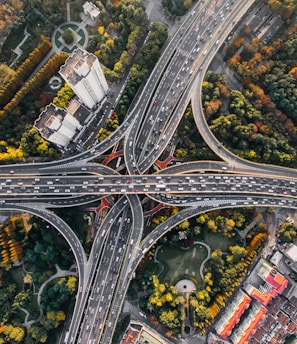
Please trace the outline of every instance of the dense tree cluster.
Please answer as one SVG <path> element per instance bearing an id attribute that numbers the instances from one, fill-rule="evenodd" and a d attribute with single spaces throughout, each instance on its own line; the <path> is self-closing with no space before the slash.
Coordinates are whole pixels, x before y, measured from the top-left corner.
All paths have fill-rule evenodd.
<path id="1" fill-rule="evenodd" d="M 204 111 L 211 129 L 218 139 L 225 144 L 239 156 L 246 159 L 260 162 L 278 164 L 292 167 L 297 165 L 297 157 L 295 149 L 293 145 L 296 136 L 294 124 L 290 121 L 286 121 L 287 128 L 292 127 L 292 136 L 286 135 L 284 126 L 280 133 L 277 124 L 271 122 L 269 114 L 265 110 L 259 103 L 267 101 L 267 97 L 264 93 L 260 91 L 260 87 L 250 81 L 246 83 L 248 89 L 243 93 L 236 90 L 230 91 L 226 86 L 226 77 L 210 72 L 203 84 L 203 93 L 202 98 Z M 223 103 L 229 106 L 227 113 L 221 109 Z M 255 94 L 257 94 L 257 101 L 255 101 Z"/>
<path id="2" fill-rule="evenodd" d="M 20 146 L 22 152 L 24 157 L 39 157 L 58 158 L 59 154 L 57 150 L 51 145 L 51 143 L 43 139 L 35 128 L 30 125 L 26 126 L 26 130 L 22 136 Z"/>
<path id="3" fill-rule="evenodd" d="M 183 328 L 183 324 L 185 317 L 185 312 L 184 308 L 185 304 L 185 298 L 177 290 L 174 286 L 170 286 L 166 284 L 160 283 L 158 278 L 156 275 L 152 275 L 152 281 L 154 290 L 152 294 L 150 295 L 147 307 L 150 312 L 157 316 L 158 319 L 161 324 L 172 330 L 172 332 L 177 334 L 182 333 Z"/>
<path id="4" fill-rule="evenodd" d="M 70 88 L 69 84 L 65 83 L 65 84 L 57 93 L 57 94 L 53 100 L 52 104 L 53 103 L 56 106 L 60 108 L 63 108 L 67 106 L 75 94 L 71 87 Z"/>
<path id="5" fill-rule="evenodd" d="M 281 16 L 283 20 L 286 20 L 290 18 L 296 9 L 296 1 L 292 0 L 265 0 L 265 1 L 270 7 L 272 11 Z"/>
<path id="6" fill-rule="evenodd" d="M 41 87 L 58 69 L 65 61 L 68 56 L 66 53 L 60 53 L 55 55 L 41 68 L 39 72 L 22 86 L 10 101 L 0 112 L 1 123 L 0 134 L 0 160 L 13 161 L 22 159 L 30 154 L 30 151 L 37 149 L 37 156 L 50 157 L 57 157 L 57 152 L 47 143 L 40 137 L 37 139 L 38 134 L 34 133 L 28 129 L 30 132 L 24 134 L 24 138 L 22 144 L 25 149 L 24 153 L 20 147 L 22 135 L 24 132 L 24 128 L 28 128 L 26 125 L 33 122 L 40 110 L 41 104 L 36 99 L 36 95 Z M 28 147 L 25 142 L 30 137 L 35 136 L 37 146 Z M 45 149 L 45 145 L 50 148 L 47 150 Z"/>
<path id="7" fill-rule="evenodd" d="M 289 243 L 294 241 L 297 237 L 297 229 L 292 223 L 288 222 L 283 222 L 279 230 L 278 237 L 282 242 L 285 242 Z"/>
<path id="8" fill-rule="evenodd" d="M 109 136 L 113 133 L 112 132 L 116 130 L 119 126 L 119 118 L 116 112 L 113 112 L 112 116 L 108 119 L 106 123 L 106 127 L 100 129 L 96 136 L 96 139 L 100 142 L 104 140 Z"/>
<path id="9" fill-rule="evenodd" d="M 65 0 L 53 0 L 49 2 L 48 1 L 36 0 L 28 0 L 28 3 L 34 15 L 34 9 L 37 9 L 41 14 L 47 18 L 48 18 L 47 21 L 51 22 L 55 25 L 59 25 L 60 24 L 66 20 L 66 9 L 67 9 L 66 5 L 67 1 Z M 82 6 L 83 1 L 79 0 L 77 0 L 78 4 L 78 5 Z"/>
<path id="10" fill-rule="evenodd" d="M 148 38 L 137 54 L 134 63 L 131 67 L 130 72 L 130 77 L 125 89 L 124 93 L 119 102 L 116 109 L 118 113 L 124 116 L 126 113 L 135 95 L 143 81 L 148 77 L 154 66 L 159 58 L 161 49 L 167 38 L 167 29 L 165 25 L 160 23 L 153 23 Z"/>
<path id="11" fill-rule="evenodd" d="M 70 44 L 73 43 L 74 39 L 75 39 L 75 35 L 74 31 L 70 28 L 66 28 L 63 32 L 61 38 L 62 36 L 62 38 L 66 44 Z"/>
<path id="12" fill-rule="evenodd" d="M 22 217 L 11 217 L 8 223 L 0 227 L 0 254 L 1 252 L 0 260 L 2 265 L 6 265 L 18 260 L 23 257 L 23 245 L 26 235 L 26 231 L 24 227 L 24 223 Z"/>
<path id="13" fill-rule="evenodd" d="M 41 306 L 44 311 L 51 312 L 57 312 L 61 309 L 63 309 L 70 299 L 72 294 L 74 295 L 76 291 L 77 279 L 74 275 L 69 277 L 65 277 L 61 278 L 54 284 L 45 289 L 42 293 L 41 298 Z"/>
<path id="14" fill-rule="evenodd" d="M 45 281 L 56 271 L 55 265 L 59 265 L 63 269 L 68 269 L 73 262 L 73 257 L 67 248 L 66 242 L 54 232 L 49 224 L 38 218 L 26 219 L 26 225 L 23 217 L 12 217 L 0 230 L 2 256 L 6 257 L 7 245 L 11 248 L 18 243 L 25 253 L 23 258 L 21 249 L 17 258 L 15 253 L 11 252 L 10 260 L 5 259 L 1 260 L 0 279 L 1 294 L 0 299 L 0 343 L 22 343 L 26 344 L 49 343 L 55 342 L 57 334 L 56 328 L 66 320 L 66 314 L 73 305 L 74 298 L 77 288 L 77 277 L 69 275 L 51 282 L 44 290 L 41 296 L 41 302 L 42 312 L 37 308 L 32 307 L 32 301 L 35 297 L 39 287 Z M 12 263 L 16 259 L 24 259 L 24 268 L 25 274 L 21 286 L 19 280 L 14 280 Z M 29 329 L 23 326 L 19 319 L 20 308 L 27 309 L 33 322 Z M 17 274 L 22 273 L 20 268 Z"/>
<path id="15" fill-rule="evenodd" d="M 242 277 L 246 275 L 247 269 L 264 246 L 267 239 L 267 229 L 264 223 L 260 222 L 262 215 L 251 208 L 239 209 L 216 210 L 202 214 L 182 222 L 160 239 L 160 244 L 166 245 L 179 246 L 186 248 L 198 241 L 205 240 L 209 233 L 215 233 L 228 237 L 230 241 L 226 249 L 212 248 L 210 257 L 204 269 L 204 280 L 203 284 L 193 280 L 198 290 L 191 294 L 189 301 L 189 314 L 192 325 L 200 334 L 204 334 L 207 328 L 214 320 L 217 315 L 224 306 L 236 287 L 240 285 Z M 173 313 L 165 314 L 160 318 L 161 310 L 155 307 L 167 305 L 172 296 L 167 294 L 171 287 L 151 276 L 148 271 L 155 271 L 156 267 L 147 264 L 154 257 L 155 246 L 146 255 L 145 263 L 139 275 L 141 281 L 137 281 L 141 290 L 146 290 L 150 292 L 147 310 L 158 315 L 154 318 L 149 318 L 156 327 L 160 323 L 172 330 L 174 336 L 177 336 L 177 328 L 174 330 Z M 177 213 L 179 209 L 173 208 L 164 209 L 152 219 L 152 224 L 157 225 L 165 221 L 168 217 Z M 246 227 L 252 219 L 259 223 L 246 235 L 246 246 L 243 246 L 243 242 L 238 233 Z M 145 279 L 141 279 L 143 272 L 147 275 Z M 179 330 L 181 323 L 176 322 Z M 182 239 L 179 235 L 182 230 L 183 234 Z M 179 316 L 175 312 L 175 317 Z"/>
<path id="16" fill-rule="evenodd" d="M 201 136 L 197 131 L 195 122 L 193 116 L 192 108 L 189 106 L 186 111 L 180 124 L 178 128 L 178 132 L 179 142 L 174 153 L 175 157 L 181 158 L 184 160 L 218 160 L 218 157 L 213 152 L 205 143 Z"/>
<path id="17" fill-rule="evenodd" d="M 0 116 L 4 116 L 8 113 L 12 112 L 20 102 L 24 96 L 30 92 L 34 91 L 40 87 L 41 87 L 43 83 L 47 80 L 59 69 L 62 64 L 64 64 L 69 54 L 61 52 L 51 57 L 48 61 L 30 80 L 26 82 L 24 86 L 18 91 L 10 102 L 4 106 L 4 110 L 0 112 Z"/>
<path id="18" fill-rule="evenodd" d="M 52 231 L 47 228 L 48 227 L 44 221 L 34 218 L 33 217 L 31 228 L 28 234 L 28 238 L 24 246 L 25 254 L 25 259 L 29 267 L 36 267 L 37 269 L 32 275 L 33 280 L 36 285 L 42 284 L 47 278 L 49 274 L 48 271 L 55 271 L 55 264 L 57 264 L 63 269 L 68 269 L 73 261 L 73 257 L 70 252 L 66 249 L 67 245 L 61 237 L 58 238 L 54 236 Z M 55 244 L 58 239 L 59 245 Z"/>
<path id="19" fill-rule="evenodd" d="M 274 11 L 285 19 L 291 18 L 286 24 L 286 28 L 275 38 L 270 42 L 266 44 L 256 38 L 252 38 L 248 27 L 241 31 L 228 47 L 227 58 L 229 67 L 235 70 L 243 85 L 243 96 L 260 114 L 258 121 L 242 118 L 243 110 L 240 106 L 237 112 L 238 103 L 229 108 L 229 114 L 220 114 L 220 110 L 215 116 L 217 122 L 214 122 L 216 132 L 229 147 L 240 150 L 235 150 L 241 157 L 267 163 L 279 164 L 290 167 L 297 167 L 295 147 L 297 140 L 297 118 L 296 79 L 297 75 L 296 70 L 297 30 L 296 19 L 296 2 L 288 0 L 289 1 L 268 0 L 267 2 Z M 226 129 L 232 132 L 233 138 L 224 136 Z M 217 128 L 222 125 L 222 130 Z"/>
<path id="20" fill-rule="evenodd" d="M 192 6 L 193 2 L 192 0 L 162 0 L 162 4 L 164 8 L 165 15 L 170 18 L 172 19 L 176 19 L 174 18 L 184 15 L 187 11 Z"/>
<path id="21" fill-rule="evenodd" d="M 46 54 L 50 50 L 51 46 L 51 42 L 45 37 L 41 35 L 41 41 L 39 45 L 31 52 L 29 56 L 21 65 L 15 72 L 10 71 L 8 67 L 2 66 L 2 71 L 4 68 L 4 72 L 8 71 L 11 78 L 8 79 L 6 74 L 2 72 L 2 76 L 4 80 L 0 79 L 1 83 L 0 90 L 0 105 L 2 109 L 14 96 L 16 92 L 22 85 L 26 81 L 28 77 Z"/>
<path id="22" fill-rule="evenodd" d="M 205 271 L 205 283 L 204 288 L 196 292 L 191 295 L 191 303 L 192 319 L 193 325 L 200 334 L 204 334 L 207 328 L 213 321 L 223 306 L 224 307 L 228 298 L 232 295 L 235 288 L 240 285 L 242 279 L 246 274 L 248 265 L 250 265 L 264 246 L 267 239 L 267 234 L 265 229 L 256 233 L 252 238 L 249 244 L 245 247 L 237 245 L 229 247 L 229 253 L 224 253 L 218 249 L 212 251 L 210 260 Z"/>
<path id="23" fill-rule="evenodd" d="M 99 3 L 100 13 L 99 25 L 97 30 L 97 34 L 93 35 L 89 43 L 88 50 L 94 52 L 99 59 L 108 69 L 104 70 L 106 77 L 112 81 L 115 77 L 120 77 L 125 74 L 132 62 L 133 57 L 146 34 L 148 25 L 148 19 L 141 1 L 123 0 L 113 6 L 108 2 L 103 1 Z"/>
<path id="24" fill-rule="evenodd" d="M 4 36 L 7 34 L 9 29 L 14 22 L 17 18 L 19 13 L 22 9 L 24 5 L 23 1 L 17 0 L 8 0 L 4 2 L 1 2 L 0 7 L 0 36 Z"/>

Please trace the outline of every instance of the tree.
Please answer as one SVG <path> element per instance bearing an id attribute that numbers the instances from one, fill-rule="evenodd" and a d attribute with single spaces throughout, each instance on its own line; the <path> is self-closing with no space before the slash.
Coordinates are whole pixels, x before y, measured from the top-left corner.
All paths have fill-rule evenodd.
<path id="1" fill-rule="evenodd" d="M 66 42 L 64 43 L 69 44 L 73 43 L 75 37 L 75 33 L 74 32 L 71 28 L 67 28 L 63 31 L 62 35 L 62 39 Z"/>
<path id="2" fill-rule="evenodd" d="M 210 219 L 209 221 L 208 219 L 207 225 L 208 229 L 214 232 L 217 231 L 217 227 L 218 228 L 214 220 Z"/>
<path id="3" fill-rule="evenodd" d="M 68 290 L 69 288 L 70 293 L 74 293 L 76 291 L 77 279 L 75 276 L 70 276 L 68 279 L 67 284 Z"/>
<path id="4" fill-rule="evenodd" d="M 279 232 L 279 237 L 282 242 L 292 242 L 297 236 L 297 228 L 292 225 L 292 224 L 288 222 L 284 222 L 281 226 Z"/>
<path id="5" fill-rule="evenodd" d="M 246 256 L 246 249 L 237 245 L 233 246 L 231 246 L 229 247 L 229 251 L 230 251 L 232 255 L 232 259 L 233 263 L 236 263 L 240 261 L 241 259 L 242 258 Z"/>
<path id="6" fill-rule="evenodd" d="M 183 221 L 178 225 L 179 228 L 185 230 L 189 228 L 190 224 L 190 223 L 187 219 Z"/>
<path id="7" fill-rule="evenodd" d="M 13 342 L 20 343 L 23 339 L 25 335 L 25 330 L 20 327 L 16 327 L 12 325 L 8 324 L 6 325 L 4 325 L 4 329 L 3 333 L 6 337 L 7 342 Z"/>
<path id="8" fill-rule="evenodd" d="M 39 326 L 34 325 L 30 327 L 28 331 L 29 335 L 36 340 L 41 343 L 46 343 L 48 335 L 47 331 L 44 327 L 40 326 Z"/>
<path id="9" fill-rule="evenodd" d="M 169 328 L 175 328 L 179 326 L 180 324 L 178 317 L 178 311 L 176 310 L 173 310 L 169 311 L 165 311 L 161 312 L 159 319 L 162 324 Z"/>

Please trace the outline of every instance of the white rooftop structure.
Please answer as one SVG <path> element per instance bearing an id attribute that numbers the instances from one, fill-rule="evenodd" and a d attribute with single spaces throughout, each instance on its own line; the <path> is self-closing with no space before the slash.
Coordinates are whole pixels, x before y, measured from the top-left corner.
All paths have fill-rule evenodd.
<path id="1" fill-rule="evenodd" d="M 294 244 L 293 244 L 284 252 L 286 256 L 292 260 L 293 262 L 297 262 L 297 246 Z"/>
<path id="2" fill-rule="evenodd" d="M 278 266 L 278 265 L 283 257 L 283 255 L 280 251 L 276 251 L 273 255 L 270 260 L 270 262 L 276 266 Z"/>
<path id="3" fill-rule="evenodd" d="M 66 147 L 78 131 L 81 130 L 82 126 L 76 118 L 64 109 L 58 108 L 52 103 L 45 107 L 45 109 L 34 123 L 34 126 L 39 132 L 43 138 L 61 147 Z"/>
<path id="4" fill-rule="evenodd" d="M 62 77 L 69 85 L 79 98 L 88 108 L 92 109 L 104 99 L 109 90 L 109 87 L 101 69 L 100 64 L 96 56 L 81 48 L 77 48 L 61 67 L 59 72 Z"/>
<path id="5" fill-rule="evenodd" d="M 98 7 L 94 4 L 88 1 L 83 4 L 83 10 L 86 15 L 90 16 L 92 20 L 96 20 L 99 16 L 100 15 L 100 11 Z"/>

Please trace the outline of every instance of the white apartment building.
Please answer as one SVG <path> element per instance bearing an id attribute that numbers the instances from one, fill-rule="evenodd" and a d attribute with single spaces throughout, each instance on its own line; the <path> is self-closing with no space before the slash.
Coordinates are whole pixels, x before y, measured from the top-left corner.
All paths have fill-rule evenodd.
<path id="1" fill-rule="evenodd" d="M 66 147 L 77 132 L 81 130 L 82 126 L 76 118 L 71 114 L 64 109 L 58 108 L 51 103 L 45 109 L 40 115 L 38 119 L 35 121 L 34 126 L 39 132 L 43 138 L 61 147 Z"/>
<path id="2" fill-rule="evenodd" d="M 99 61 L 95 55 L 81 48 L 77 48 L 61 67 L 59 73 L 62 77 L 69 85 L 79 98 L 87 107 L 91 109 L 102 101 L 108 92 L 109 88 L 106 80 L 101 69 Z"/>

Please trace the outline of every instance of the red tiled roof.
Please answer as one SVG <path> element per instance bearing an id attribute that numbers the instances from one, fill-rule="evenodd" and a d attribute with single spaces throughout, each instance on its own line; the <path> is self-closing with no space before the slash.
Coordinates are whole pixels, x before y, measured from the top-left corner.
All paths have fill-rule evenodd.
<path id="1" fill-rule="evenodd" d="M 270 302 L 272 298 L 273 298 L 277 295 L 277 291 L 275 289 L 267 290 L 265 294 L 262 294 L 259 290 L 254 287 L 249 291 L 250 296 L 251 296 L 260 302 L 261 304 L 266 305 Z"/>
<path id="2" fill-rule="evenodd" d="M 121 342 L 121 344 L 132 344 L 136 343 L 136 341 L 139 335 L 139 332 L 131 329 L 132 328 L 129 328 L 126 333 Z"/>
<path id="3" fill-rule="evenodd" d="M 286 288 L 288 284 L 288 280 L 283 276 L 274 270 L 273 269 L 274 273 L 270 272 L 269 274 L 265 279 L 266 282 L 273 286 L 273 288 L 279 293 L 277 294 L 282 294 L 283 292 Z"/>
<path id="4" fill-rule="evenodd" d="M 288 325 L 287 329 L 287 333 L 288 332 L 292 334 L 296 334 L 297 332 L 297 324 L 293 322 L 292 322 Z"/>
<path id="5" fill-rule="evenodd" d="M 229 321 L 226 322 L 224 327 L 220 333 L 218 333 L 218 335 L 225 339 L 231 334 L 232 330 L 234 327 L 239 321 L 241 316 L 249 306 L 251 302 L 251 300 L 248 296 L 244 296 L 242 299 L 242 301 L 240 302 L 229 320 Z"/>
<path id="6" fill-rule="evenodd" d="M 249 340 L 250 337 L 255 333 L 257 328 L 259 324 L 265 316 L 266 312 L 267 314 L 267 309 L 263 307 L 260 307 L 258 311 L 255 315 L 249 326 L 242 335 L 240 339 L 237 343 L 240 344 L 247 344 Z"/>
<path id="7" fill-rule="evenodd" d="M 267 307 L 269 312 L 274 315 L 278 312 L 281 308 L 285 301 L 285 299 L 280 295 L 279 295 L 275 297 L 272 302 L 269 303 L 268 307 Z"/>
<path id="8" fill-rule="evenodd" d="M 280 329 L 279 327 L 277 331 L 274 331 L 273 335 L 270 335 L 272 339 L 274 339 L 276 343 L 281 343 L 282 341 L 286 336 L 286 332 L 285 328 L 281 327 Z"/>
<path id="9" fill-rule="evenodd" d="M 262 326 L 266 331 L 270 330 L 275 323 L 277 321 L 275 317 L 274 317 L 269 313 L 266 317 L 264 322 L 263 322 Z"/>
<path id="10" fill-rule="evenodd" d="M 254 338 L 258 340 L 259 341 L 260 341 L 266 332 L 266 329 L 262 326 L 260 327 L 259 327 L 253 336 L 254 336 Z"/>
<path id="11" fill-rule="evenodd" d="M 283 312 L 281 311 L 280 310 L 277 314 L 278 321 L 284 326 L 288 324 L 290 321 L 289 317 Z"/>

